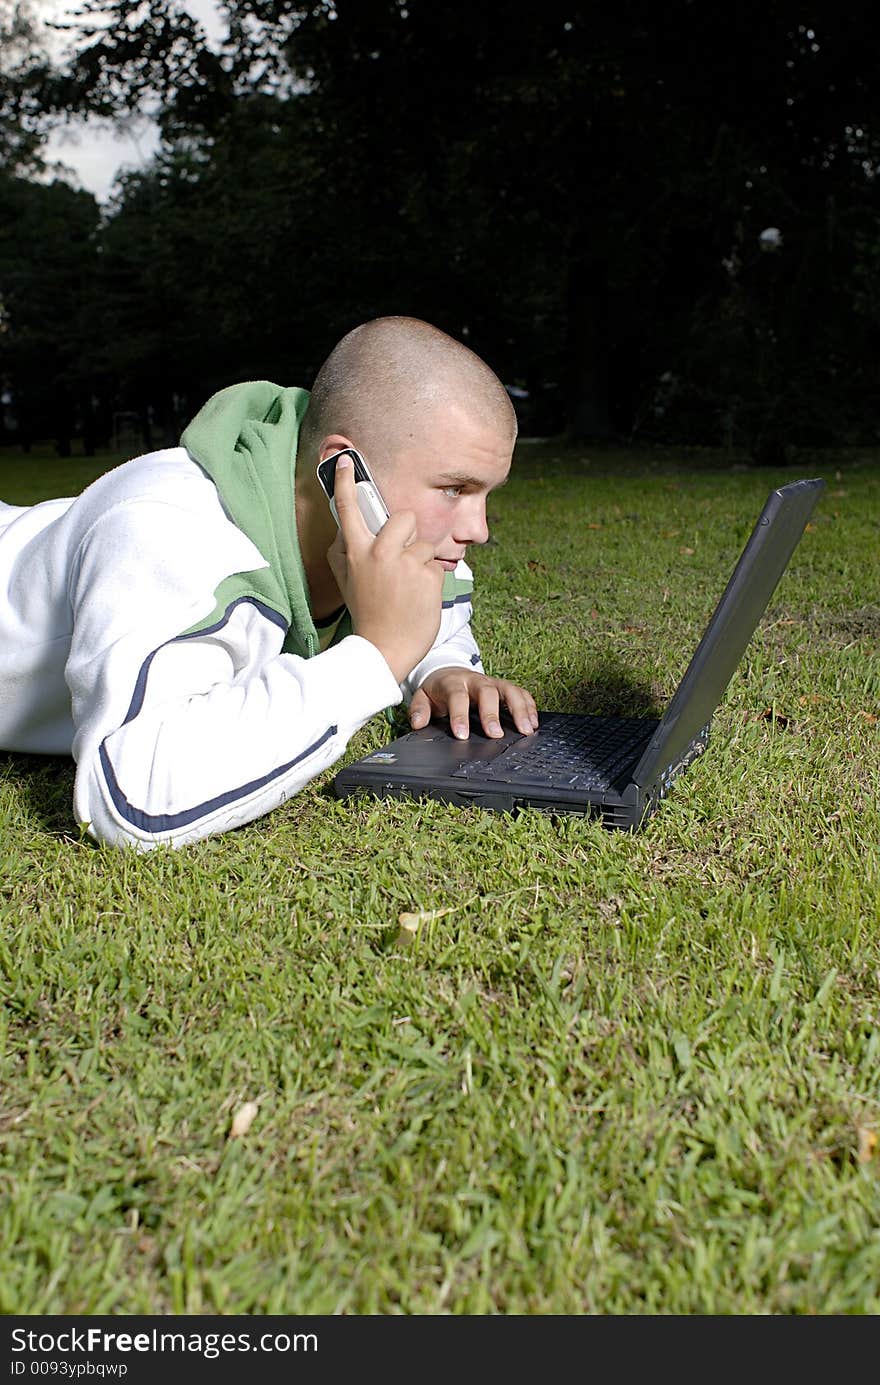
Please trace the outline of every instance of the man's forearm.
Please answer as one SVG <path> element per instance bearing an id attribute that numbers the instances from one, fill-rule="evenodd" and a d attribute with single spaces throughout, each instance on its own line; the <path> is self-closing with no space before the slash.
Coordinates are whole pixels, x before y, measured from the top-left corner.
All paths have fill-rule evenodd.
<path id="1" fill-rule="evenodd" d="M 384 660 L 369 642 L 352 635 L 332 649 L 309 660 L 281 654 L 246 677 L 219 681 L 204 691 L 151 700 L 149 678 L 143 704 L 132 718 L 98 736 L 85 729 L 80 739 L 74 808 L 77 818 L 99 840 L 144 850 L 164 842 L 176 846 L 243 825 L 278 807 L 339 758 L 354 732 L 372 715 L 398 700 L 396 685 Z M 167 660 L 191 654 L 193 647 L 182 642 L 159 652 Z M 175 669 L 155 668 L 157 680 L 173 684 Z"/>

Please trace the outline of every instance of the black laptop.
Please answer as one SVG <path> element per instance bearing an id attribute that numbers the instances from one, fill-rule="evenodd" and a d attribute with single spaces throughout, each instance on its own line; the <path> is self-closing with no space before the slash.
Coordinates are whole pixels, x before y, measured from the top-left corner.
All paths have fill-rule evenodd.
<path id="1" fill-rule="evenodd" d="M 456 741 L 445 721 L 406 734 L 337 772 L 333 783 L 338 796 L 429 797 L 451 804 L 514 813 L 526 807 L 556 814 L 599 815 L 608 827 L 636 830 L 651 816 L 674 782 L 707 747 L 712 717 L 790 559 L 825 484 L 818 478 L 795 481 L 771 492 L 680 683 L 661 718 L 540 712 L 540 729 L 530 737 L 519 734 L 508 719 L 504 738 L 487 738 L 473 721 L 469 740 Z"/>

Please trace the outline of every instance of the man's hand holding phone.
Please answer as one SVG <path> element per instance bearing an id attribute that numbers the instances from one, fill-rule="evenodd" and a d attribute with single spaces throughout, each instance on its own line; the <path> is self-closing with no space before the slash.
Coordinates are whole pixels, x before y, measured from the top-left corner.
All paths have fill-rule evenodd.
<path id="1" fill-rule="evenodd" d="M 351 458 L 343 453 L 336 461 L 334 499 L 340 528 L 328 553 L 329 564 L 351 615 L 354 632 L 374 644 L 384 656 L 396 680 L 400 683 L 432 647 L 439 629 L 444 571 L 435 560 L 434 546 L 417 538 L 416 519 L 413 511 L 401 511 L 389 517 L 375 537 L 367 526 L 358 504 Z"/>

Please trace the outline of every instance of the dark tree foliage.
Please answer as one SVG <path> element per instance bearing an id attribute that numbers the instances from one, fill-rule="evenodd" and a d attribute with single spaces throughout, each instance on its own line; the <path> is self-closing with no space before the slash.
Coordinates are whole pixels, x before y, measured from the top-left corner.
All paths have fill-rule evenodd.
<path id="1" fill-rule="evenodd" d="M 698 0 L 572 4 L 571 0 L 439 5 L 432 0 L 338 0 L 309 4 L 278 0 L 228 0 L 228 43 L 216 54 L 171 0 L 89 0 L 84 9 L 103 21 L 84 31 L 77 58 L 65 74 L 35 77 L 30 96 L 42 110 L 153 108 L 166 140 L 153 168 L 122 185 L 102 231 L 99 281 L 119 400 L 139 409 L 149 400 L 172 434 L 177 416 L 221 384 L 257 374 L 305 385 L 340 333 L 367 317 L 394 311 L 426 317 L 472 344 L 507 382 L 529 389 L 523 422 L 533 431 L 747 446 L 759 460 L 777 461 L 790 447 L 876 439 L 880 139 L 877 24 L 866 0 L 832 8 L 828 0 L 744 0 L 727 13 Z"/>
<path id="2" fill-rule="evenodd" d="M 94 446 L 97 394 L 103 383 L 89 358 L 87 343 L 95 329 L 95 252 L 99 212 L 94 197 L 57 182 L 47 186 L 0 173 L 0 380 L 11 401 L 16 435 L 27 448 L 33 439 L 54 438 L 60 455 L 69 455 L 73 435 L 85 437 L 89 446 Z"/>
<path id="3" fill-rule="evenodd" d="M 39 172 L 42 168 L 41 148 L 43 141 L 40 125 L 42 115 L 41 86 L 50 69 L 49 60 L 38 38 L 35 17 L 27 5 L 16 0 L 0 0 L 0 168 L 11 174 Z"/>

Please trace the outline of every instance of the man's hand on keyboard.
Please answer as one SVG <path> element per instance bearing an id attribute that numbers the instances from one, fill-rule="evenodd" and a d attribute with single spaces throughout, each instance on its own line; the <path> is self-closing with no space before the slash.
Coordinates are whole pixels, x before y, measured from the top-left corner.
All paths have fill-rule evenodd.
<path id="1" fill-rule="evenodd" d="M 409 710 L 410 723 L 415 730 L 425 726 L 433 716 L 448 716 L 453 733 L 458 739 L 467 739 L 469 735 L 469 714 L 472 703 L 477 707 L 481 724 L 487 736 L 495 738 L 503 737 L 504 732 L 499 719 L 501 702 L 505 704 L 517 729 L 521 734 L 530 735 L 538 728 L 538 713 L 533 696 L 520 686 L 506 680 L 493 678 L 473 670 L 457 667 L 434 670 L 424 681 L 413 697 Z"/>

